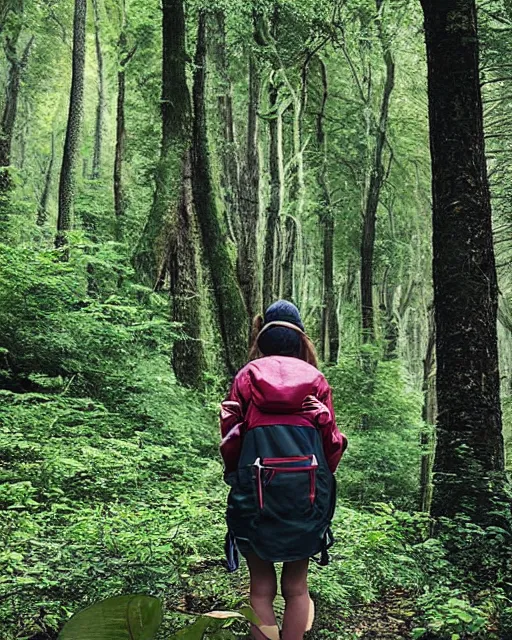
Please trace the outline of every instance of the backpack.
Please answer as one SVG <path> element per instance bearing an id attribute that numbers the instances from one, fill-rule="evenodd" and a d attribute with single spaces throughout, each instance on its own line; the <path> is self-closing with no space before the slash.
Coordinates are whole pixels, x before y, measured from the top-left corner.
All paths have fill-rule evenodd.
<path id="1" fill-rule="evenodd" d="M 316 562 L 323 566 L 329 563 L 327 551 L 334 542 L 330 528 L 335 509 L 336 487 L 334 476 L 328 468 L 323 449 L 319 428 L 276 424 L 265 426 L 259 426 L 246 430 L 243 436 L 240 458 L 237 470 L 226 475 L 226 481 L 231 487 L 228 499 L 227 517 L 228 531 L 226 546 L 229 569 L 234 570 L 238 564 L 233 557 L 233 544 L 236 539 L 236 545 L 244 555 L 252 551 L 262 559 L 273 562 L 290 562 L 320 555 Z"/>

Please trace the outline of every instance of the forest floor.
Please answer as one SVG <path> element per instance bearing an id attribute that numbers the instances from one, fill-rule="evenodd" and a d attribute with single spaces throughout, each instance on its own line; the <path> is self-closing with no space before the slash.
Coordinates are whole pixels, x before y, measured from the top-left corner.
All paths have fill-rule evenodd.
<path id="1" fill-rule="evenodd" d="M 385 593 L 377 600 L 372 602 L 352 605 L 349 613 L 325 602 L 320 593 L 312 592 L 316 610 L 315 622 L 311 631 L 306 637 L 310 640 L 329 637 L 349 640 L 410 640 L 416 608 L 414 594 L 401 589 L 393 589 Z M 214 596 L 202 599 L 190 591 L 182 596 L 178 603 L 169 601 L 169 608 L 186 616 L 203 614 L 222 606 L 222 593 L 219 599 Z M 222 561 L 212 563 L 200 563 L 189 570 L 194 571 L 206 581 L 215 579 L 211 569 L 222 566 Z M 274 604 L 278 620 L 281 621 L 284 608 L 284 599 L 278 594 Z M 239 593 L 240 600 L 248 600 L 247 581 Z"/>
<path id="2" fill-rule="evenodd" d="M 222 467 L 218 451 L 217 390 L 210 400 L 179 387 L 166 369 L 165 358 L 134 361 L 124 388 L 117 383 L 119 377 L 99 388 L 110 396 L 91 398 L 51 392 L 23 393 L 0 391 L 0 458 L 2 465 L 0 492 L 0 540 L 0 640 L 52 640 L 69 616 L 100 600 L 120 594 L 143 593 L 157 596 L 164 604 L 164 621 L 157 639 L 166 640 L 201 614 L 214 610 L 238 610 L 248 602 L 248 573 L 245 567 L 230 575 L 224 567 L 223 548 L 227 488 L 222 482 Z M 471 608 L 453 582 L 442 544 L 425 535 L 425 515 L 398 510 L 390 503 L 355 504 L 341 493 L 332 528 L 337 541 L 331 551 L 331 563 L 326 567 L 311 566 L 310 587 L 318 615 L 309 640 L 411 640 L 436 617 L 443 626 L 443 637 L 454 638 L 465 623 L 485 625 L 484 612 Z M 238 638 L 247 635 L 247 623 L 235 622 L 231 629 Z M 345 458 L 338 474 L 343 483 L 351 475 L 350 465 Z M 275 602 L 278 615 L 283 611 L 282 597 Z M 112 389 L 118 390 L 115 401 L 111 400 Z M 364 442 L 354 449 L 364 453 Z"/>

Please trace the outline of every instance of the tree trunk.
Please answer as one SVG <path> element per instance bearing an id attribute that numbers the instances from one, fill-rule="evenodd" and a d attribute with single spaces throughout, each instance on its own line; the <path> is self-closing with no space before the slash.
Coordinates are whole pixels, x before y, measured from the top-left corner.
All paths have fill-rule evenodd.
<path id="1" fill-rule="evenodd" d="M 223 190 L 226 215 L 226 222 L 230 237 L 237 244 L 240 255 L 242 232 L 240 214 L 240 169 L 238 157 L 233 108 L 232 84 L 229 73 L 224 12 L 218 9 L 213 16 L 212 23 L 215 33 L 215 37 L 210 38 L 212 52 L 218 71 L 220 82 L 218 101 L 222 132 L 221 157 L 222 162 L 221 185 Z"/>
<path id="2" fill-rule="evenodd" d="M 20 84 L 23 71 L 26 66 L 34 38 L 33 36 L 27 44 L 20 58 L 17 53 L 17 45 L 21 29 L 19 26 L 11 38 L 6 38 L 5 51 L 9 64 L 8 77 L 5 92 L 5 103 L 0 127 L 0 209 L 6 204 L 5 199 L 12 186 L 8 168 L 11 163 L 11 151 L 18 107 Z"/>
<path id="3" fill-rule="evenodd" d="M 421 433 L 421 444 L 422 450 L 420 480 L 420 511 L 429 512 L 432 498 L 432 482 L 431 480 L 434 444 L 430 430 L 435 425 L 437 417 L 436 383 L 435 380 L 435 329 L 433 312 L 430 312 L 428 320 L 429 330 L 426 354 L 423 363 L 423 386 L 422 384 L 423 398 L 422 419 L 426 426 L 426 430 Z"/>
<path id="4" fill-rule="evenodd" d="M 323 91 L 321 107 L 317 117 L 317 146 L 322 155 L 321 163 L 318 170 L 317 179 L 320 190 L 320 203 L 319 220 L 323 230 L 323 292 L 321 338 L 321 352 L 323 360 L 333 364 L 337 363 L 339 346 L 339 328 L 334 288 L 334 235 L 335 231 L 334 216 L 328 178 L 327 142 L 324 127 L 325 110 L 328 97 L 328 84 L 326 66 L 322 59 L 318 58 Z"/>
<path id="5" fill-rule="evenodd" d="M 373 282 L 373 258 L 375 241 L 376 219 L 381 189 L 384 181 L 385 173 L 383 162 L 383 154 L 386 137 L 390 98 L 394 86 L 395 66 L 389 43 L 383 32 L 381 21 L 383 17 L 379 15 L 377 19 L 380 38 L 386 70 L 386 75 L 380 110 L 380 115 L 375 136 L 375 144 L 369 184 L 365 202 L 361 248 L 361 305 L 363 342 L 372 342 L 375 336 L 374 325 Z M 383 0 L 377 0 L 377 9 L 380 13 Z"/>
<path id="6" fill-rule="evenodd" d="M 239 252 L 238 275 L 241 288 L 245 301 L 250 323 L 255 315 L 261 312 L 261 288 L 258 237 L 258 227 L 260 212 L 260 173 L 258 143 L 258 112 L 260 97 L 261 83 L 260 74 L 254 54 L 250 54 L 249 61 L 249 89 L 246 155 L 241 177 L 240 192 L 240 212 L 242 232 L 242 251 Z M 249 335 L 251 329 L 249 325 Z"/>
<path id="7" fill-rule="evenodd" d="M 119 63 L 118 76 L 117 108 L 116 117 L 116 141 L 114 167 L 114 177 L 113 181 L 114 189 L 115 227 L 115 237 L 118 242 L 122 242 L 124 238 L 124 221 L 126 209 L 126 199 L 123 180 L 123 169 L 126 140 L 125 111 L 126 77 L 126 68 L 129 62 L 135 53 L 135 48 L 127 53 L 126 19 L 125 6 L 124 0 L 122 0 L 122 21 L 121 32 L 119 38 L 118 47 L 121 58 Z"/>
<path id="8" fill-rule="evenodd" d="M 282 112 L 278 104 L 279 100 L 279 88 L 274 74 L 269 86 L 270 115 L 269 120 L 269 163 L 270 185 L 270 196 L 267 211 L 263 274 L 263 305 L 265 309 L 277 298 L 279 289 L 276 289 L 276 275 L 274 271 L 277 235 L 279 222 L 283 201 L 283 150 Z"/>
<path id="9" fill-rule="evenodd" d="M 211 173 L 208 143 L 206 113 L 207 35 L 206 12 L 201 11 L 199 18 L 193 93 L 194 111 L 193 134 L 193 152 L 192 156 L 193 168 L 193 192 L 205 254 L 210 269 L 218 312 L 220 332 L 224 343 L 226 366 L 233 375 L 245 363 L 247 350 L 247 326 L 248 320 L 244 304 L 226 242 L 225 236 L 220 225 Z"/>
<path id="10" fill-rule="evenodd" d="M 48 217 L 48 204 L 51 188 L 55 158 L 55 133 L 52 131 L 51 146 L 51 153 L 46 172 L 43 190 L 39 204 L 38 210 L 37 221 L 37 226 L 43 226 L 46 224 Z"/>
<path id="11" fill-rule="evenodd" d="M 205 369 L 204 353 L 201 338 L 201 300 L 199 292 L 199 283 L 196 248 L 196 233 L 193 209 L 191 163 L 190 152 L 187 151 L 184 164 L 181 199 L 178 210 L 175 244 L 170 253 L 171 294 L 173 301 L 173 321 L 182 323 L 182 330 L 186 335 L 186 339 L 176 341 L 173 350 L 173 367 L 176 377 L 183 385 L 198 389 L 203 387 L 203 373 Z"/>
<path id="12" fill-rule="evenodd" d="M 7 17 L 9 13 L 15 6 L 15 0 L 0 0 L 0 34 L 2 33 Z"/>
<path id="13" fill-rule="evenodd" d="M 101 172 L 104 121 L 105 107 L 105 84 L 103 56 L 100 37 L 100 18 L 99 13 L 98 0 L 92 0 L 94 12 L 95 38 L 95 44 L 97 61 L 98 79 L 98 102 L 96 112 L 95 132 L 94 143 L 94 151 L 91 176 L 93 180 L 99 179 Z"/>
<path id="14" fill-rule="evenodd" d="M 163 5 L 162 35 L 163 41 L 162 90 L 161 106 L 162 118 L 162 138 L 160 158 L 155 173 L 155 191 L 151 211 L 133 256 L 133 264 L 140 280 L 150 286 L 157 287 L 166 268 L 168 248 L 176 242 L 170 237 L 176 228 L 176 216 L 181 198 L 183 167 L 185 155 L 189 147 L 190 133 L 190 96 L 186 81 L 186 68 L 187 56 L 185 40 L 186 32 L 184 10 L 181 0 L 164 0 Z"/>
<path id="15" fill-rule="evenodd" d="M 59 206 L 57 226 L 56 247 L 67 245 L 67 233 L 72 227 L 72 211 L 75 188 L 75 176 L 83 113 L 85 60 L 86 46 L 86 26 L 87 0 L 75 0 L 73 46 L 72 78 L 68 118 L 59 188 Z"/>
<path id="16" fill-rule="evenodd" d="M 282 265 L 282 287 L 281 298 L 292 301 L 294 298 L 294 270 L 297 241 L 297 221 L 292 217 L 287 215 L 285 223 L 285 238 L 284 257 Z"/>
<path id="17" fill-rule="evenodd" d="M 497 344 L 497 317 L 498 295 L 491 220 L 491 206 L 485 155 L 480 82 L 476 8 L 474 0 L 421 0 L 424 12 L 427 53 L 431 150 L 433 171 L 433 256 L 438 400 L 437 443 L 434 464 L 432 515 L 452 517 L 461 513 L 471 516 L 475 522 L 483 524 L 500 522 L 498 499 L 510 503 L 505 494 L 504 453 L 501 415 Z"/>

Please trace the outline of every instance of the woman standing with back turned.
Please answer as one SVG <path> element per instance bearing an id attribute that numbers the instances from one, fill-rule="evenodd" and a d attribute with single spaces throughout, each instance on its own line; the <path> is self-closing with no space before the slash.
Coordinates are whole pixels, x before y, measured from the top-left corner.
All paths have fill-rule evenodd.
<path id="1" fill-rule="evenodd" d="M 327 549 L 334 543 L 329 527 L 334 513 L 336 494 L 334 474 L 348 441 L 337 429 L 332 403 L 331 389 L 324 376 L 318 371 L 315 350 L 304 330 L 298 309 L 288 301 L 280 300 L 267 309 L 264 319 L 260 316 L 254 320 L 252 345 L 248 364 L 239 371 L 221 410 L 221 451 L 225 465 L 225 480 L 231 487 L 228 501 L 226 551 L 230 570 L 238 567 L 238 550 L 247 559 L 251 580 L 251 604 L 261 623 L 260 627 L 253 626 L 252 633 L 257 640 L 279 636 L 272 603 L 278 591 L 274 562 L 284 562 L 281 585 L 286 604 L 281 635 L 282 640 L 301 640 L 311 624 L 313 607 L 308 591 L 307 579 L 309 559 L 314 558 L 321 566 L 328 563 Z"/>

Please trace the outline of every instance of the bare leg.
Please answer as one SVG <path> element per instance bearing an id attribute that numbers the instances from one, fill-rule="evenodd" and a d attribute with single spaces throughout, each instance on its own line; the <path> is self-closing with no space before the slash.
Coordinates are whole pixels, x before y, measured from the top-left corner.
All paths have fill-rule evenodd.
<path id="1" fill-rule="evenodd" d="M 283 565 L 282 582 L 282 593 L 286 603 L 283 621 L 282 640 L 301 640 L 308 627 L 308 621 L 310 610 L 310 600 L 307 581 L 309 559 L 286 563 Z"/>
<path id="2" fill-rule="evenodd" d="M 273 603 L 277 593 L 277 581 L 275 569 L 273 563 L 261 559 L 255 554 L 249 554 L 247 559 L 250 575 L 250 598 L 252 606 L 263 627 L 277 627 L 277 624 L 273 607 Z M 252 635 L 255 640 L 264 640 L 267 636 L 262 633 L 254 624 L 251 629 Z"/>

